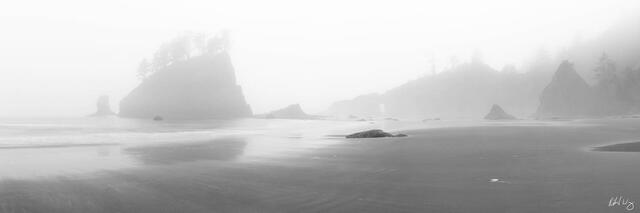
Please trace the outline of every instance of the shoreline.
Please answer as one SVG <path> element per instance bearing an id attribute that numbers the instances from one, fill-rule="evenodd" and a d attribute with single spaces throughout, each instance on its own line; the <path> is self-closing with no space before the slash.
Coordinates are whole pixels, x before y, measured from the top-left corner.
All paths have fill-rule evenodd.
<path id="1" fill-rule="evenodd" d="M 62 173 L 36 178 L 8 178 L 0 181 L 0 204 L 2 211 L 51 212 L 314 212 L 567 212 L 609 211 L 606 203 L 611 196 L 640 197 L 640 188 L 634 179 L 640 174 L 639 155 L 623 155 L 583 150 L 606 141 L 640 140 L 640 121 L 594 121 L 564 125 L 485 125 L 404 130 L 410 138 L 355 139 L 327 138 L 317 134 L 293 137 L 289 134 L 229 138 L 192 142 L 165 143 L 130 146 L 115 146 L 101 160 L 111 161 L 126 157 L 126 163 L 134 165 L 80 173 Z M 45 148 L 30 150 L 43 155 L 48 152 L 73 150 L 82 158 L 98 154 L 97 150 L 105 147 Z M 3 153 L 26 151 L 21 149 L 9 149 Z"/>

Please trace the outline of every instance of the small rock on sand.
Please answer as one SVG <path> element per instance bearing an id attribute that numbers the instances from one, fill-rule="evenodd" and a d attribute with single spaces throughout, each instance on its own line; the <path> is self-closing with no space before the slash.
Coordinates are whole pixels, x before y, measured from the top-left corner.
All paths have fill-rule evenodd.
<path id="1" fill-rule="evenodd" d="M 400 134 L 394 135 L 390 133 L 385 132 L 379 129 L 372 129 L 374 130 L 370 130 L 359 132 L 352 134 L 346 136 L 346 138 L 372 138 L 391 137 L 404 137 L 408 136 L 404 134 Z"/>

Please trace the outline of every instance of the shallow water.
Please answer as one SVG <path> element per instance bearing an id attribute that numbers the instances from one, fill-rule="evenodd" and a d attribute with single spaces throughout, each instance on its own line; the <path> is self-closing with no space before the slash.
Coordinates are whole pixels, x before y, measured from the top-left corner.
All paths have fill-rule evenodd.
<path id="1" fill-rule="evenodd" d="M 91 172 L 135 167 L 140 165 L 183 162 L 202 160 L 244 160 L 257 157 L 276 156 L 283 151 L 296 149 L 300 150 L 333 142 L 324 138 L 325 134 L 361 126 L 360 123 L 336 121 L 244 119 L 234 120 L 175 121 L 160 122 L 112 117 L 91 117 L 87 118 L 42 119 L 4 119 L 0 121 L 0 177 L 20 178 L 83 174 Z"/>

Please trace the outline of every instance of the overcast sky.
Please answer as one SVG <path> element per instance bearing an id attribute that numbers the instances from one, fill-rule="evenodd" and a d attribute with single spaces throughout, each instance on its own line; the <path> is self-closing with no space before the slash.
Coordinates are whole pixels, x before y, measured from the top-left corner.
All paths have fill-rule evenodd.
<path id="1" fill-rule="evenodd" d="M 638 11 L 640 0 L 551 0 L 517 1 L 510 0 L 368 1 L 326 0 L 320 1 L 280 0 L 191 0 L 169 1 L 146 0 L 142 1 L 120 0 L 112 1 L 62 0 L 23 0 L 0 3 L 0 116 L 76 116 L 92 113 L 97 97 L 102 94 L 111 95 L 114 107 L 137 83 L 135 69 L 142 58 L 150 56 L 161 43 L 185 31 L 215 32 L 220 29 L 230 29 L 232 38 L 232 56 L 239 81 L 254 112 L 260 113 L 299 102 L 307 112 L 320 112 L 334 101 L 372 92 L 382 92 L 407 81 L 430 73 L 430 58 L 435 55 L 437 69 L 445 67 L 452 55 L 465 62 L 473 50 L 481 50 L 486 61 L 498 70 L 505 64 L 520 64 L 536 50 L 543 47 L 551 51 L 566 45 L 577 38 L 587 39 L 596 35 L 624 16 Z"/>

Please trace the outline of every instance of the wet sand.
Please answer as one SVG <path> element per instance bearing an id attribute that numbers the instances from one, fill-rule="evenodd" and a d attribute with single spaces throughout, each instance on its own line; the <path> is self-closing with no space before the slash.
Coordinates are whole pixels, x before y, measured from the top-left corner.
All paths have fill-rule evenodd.
<path id="1" fill-rule="evenodd" d="M 217 140 L 124 147 L 118 153 L 136 162 L 134 166 L 68 175 L 60 174 L 34 178 L 4 178 L 0 184 L 0 212 L 582 212 L 628 212 L 621 207 L 608 207 L 610 198 L 616 196 L 628 197 L 634 202 L 640 202 L 640 153 L 604 152 L 591 151 L 593 147 L 620 142 L 640 141 L 640 120 L 623 120 L 584 121 L 561 125 L 490 125 L 408 130 L 406 138 L 360 139 L 325 138 L 310 146 L 294 146 L 314 139 L 303 137 L 245 139 L 241 137 L 222 138 Z M 252 154 L 255 150 L 269 146 L 269 142 L 256 142 L 256 140 L 288 141 L 277 148 L 278 155 Z M 77 152 L 94 152 L 97 147 L 79 147 Z M 41 147 L 29 152 L 50 152 L 51 148 Z M 20 149 L 9 149 L 0 152 L 16 152 Z"/>
<path id="2" fill-rule="evenodd" d="M 618 152 L 640 152 L 640 141 L 638 142 L 634 142 L 620 143 L 603 146 L 597 147 L 594 148 L 595 151 L 599 151 Z"/>

